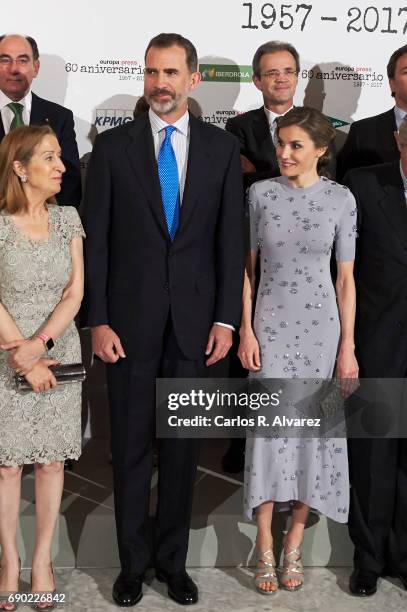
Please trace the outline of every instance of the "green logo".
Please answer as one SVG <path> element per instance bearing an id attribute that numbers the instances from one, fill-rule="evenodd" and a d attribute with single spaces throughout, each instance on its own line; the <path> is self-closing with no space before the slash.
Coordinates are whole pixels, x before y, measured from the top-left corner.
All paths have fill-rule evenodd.
<path id="1" fill-rule="evenodd" d="M 252 67 L 247 65 L 245 66 L 229 65 L 201 64 L 200 69 L 203 81 L 212 82 L 252 82 Z"/>
<path id="2" fill-rule="evenodd" d="M 350 122 L 344 121 L 340 119 L 326 115 L 326 117 L 330 120 L 333 127 L 334 128 L 341 128 L 339 127 L 350 125 Z"/>

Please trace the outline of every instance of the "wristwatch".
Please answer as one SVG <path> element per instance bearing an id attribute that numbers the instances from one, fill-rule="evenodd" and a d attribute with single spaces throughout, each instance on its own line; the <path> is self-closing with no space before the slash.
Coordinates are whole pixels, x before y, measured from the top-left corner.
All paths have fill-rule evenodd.
<path id="1" fill-rule="evenodd" d="M 39 333 L 34 336 L 40 339 L 41 339 L 47 351 L 49 351 L 56 345 L 51 337 L 44 333 Z"/>

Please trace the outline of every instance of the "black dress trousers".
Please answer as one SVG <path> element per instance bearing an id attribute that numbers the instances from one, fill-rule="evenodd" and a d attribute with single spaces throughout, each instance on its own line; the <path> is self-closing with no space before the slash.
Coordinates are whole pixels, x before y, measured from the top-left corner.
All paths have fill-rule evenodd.
<path id="1" fill-rule="evenodd" d="M 362 439 L 352 439 L 348 441 L 351 494 L 350 499 L 349 532 L 355 547 L 354 560 L 355 568 L 377 574 L 407 573 L 407 438 L 395 438 L 373 437 Z M 377 433 L 384 434 L 386 423 L 397 423 L 401 436 L 406 429 L 406 416 L 407 381 L 402 379 L 388 380 L 393 396 L 391 403 L 380 402 L 380 394 L 376 405 L 370 403 L 366 407 L 364 417 L 366 424 L 378 422 L 382 424 Z M 368 385 L 374 382 L 371 378 Z"/>
<path id="2" fill-rule="evenodd" d="M 169 316 L 163 339 L 161 355 L 147 361 L 121 359 L 115 364 L 107 365 L 107 377 L 111 422 L 111 440 L 114 476 L 114 489 L 116 524 L 121 567 L 124 572 L 135 572 L 142 575 L 151 564 L 168 576 L 175 575 L 185 570 L 193 492 L 199 449 L 198 439 L 159 439 L 158 496 L 154 541 L 151 541 L 147 527 L 151 485 L 153 446 L 155 435 L 155 377 L 176 378 L 198 378 L 205 375 L 204 354 L 200 360 L 191 360 L 184 357 L 178 345 Z"/>

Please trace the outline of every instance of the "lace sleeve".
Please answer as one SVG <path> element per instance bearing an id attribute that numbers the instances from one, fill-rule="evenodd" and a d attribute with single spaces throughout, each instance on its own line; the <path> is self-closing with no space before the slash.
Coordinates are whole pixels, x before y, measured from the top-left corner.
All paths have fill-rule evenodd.
<path id="1" fill-rule="evenodd" d="M 62 232 L 66 238 L 69 242 L 75 237 L 79 236 L 80 237 L 85 238 L 85 234 L 79 215 L 75 207 L 69 206 L 59 207 L 60 221 L 60 225 Z"/>

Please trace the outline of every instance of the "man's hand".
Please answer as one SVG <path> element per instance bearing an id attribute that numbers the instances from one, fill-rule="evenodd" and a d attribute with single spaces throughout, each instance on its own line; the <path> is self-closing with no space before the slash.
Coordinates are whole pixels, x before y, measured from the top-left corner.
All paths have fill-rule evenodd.
<path id="1" fill-rule="evenodd" d="M 229 350 L 232 345 L 232 330 L 228 328 L 216 324 L 213 325 L 209 334 L 208 341 L 205 353 L 207 355 L 212 355 L 206 360 L 206 365 L 209 366 L 224 358 L 228 353 Z"/>
<path id="2" fill-rule="evenodd" d="M 247 173 L 256 172 L 256 169 L 252 162 L 245 156 L 244 155 L 240 155 L 241 164 L 241 168 L 243 173 Z"/>
<path id="3" fill-rule="evenodd" d="M 91 328 L 92 342 L 92 347 L 93 353 L 97 355 L 104 363 L 113 363 L 117 362 L 119 358 L 126 358 L 119 336 L 107 325 L 102 325 Z"/>

